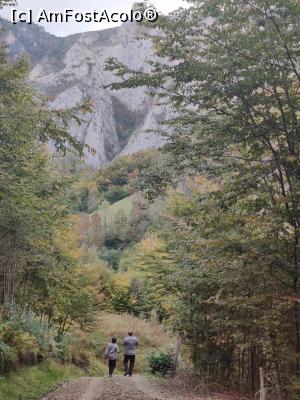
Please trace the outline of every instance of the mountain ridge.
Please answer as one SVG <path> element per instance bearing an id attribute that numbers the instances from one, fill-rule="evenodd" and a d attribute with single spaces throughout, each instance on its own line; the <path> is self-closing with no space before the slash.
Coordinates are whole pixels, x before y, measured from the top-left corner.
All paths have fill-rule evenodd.
<path id="1" fill-rule="evenodd" d="M 168 111 L 165 106 L 156 107 L 156 99 L 146 94 L 143 88 L 121 90 L 113 92 L 104 87 L 117 80 L 113 73 L 105 70 L 105 63 L 108 58 L 115 57 L 132 69 L 143 71 L 150 70 L 147 61 L 154 58 L 151 41 L 139 38 L 144 31 L 144 27 L 136 23 L 125 23 L 119 27 L 70 35 L 65 37 L 57 37 L 48 33 L 42 28 L 34 24 L 30 25 L 19 24 L 13 25 L 8 21 L 0 19 L 0 39 L 7 43 L 10 54 L 13 58 L 27 53 L 30 61 L 30 80 L 40 93 L 54 98 L 52 107 L 69 108 L 85 99 L 91 100 L 94 108 L 89 115 L 85 115 L 85 122 L 81 127 L 71 126 L 71 132 L 74 137 L 96 150 L 96 154 L 86 153 L 85 160 L 88 165 L 97 168 L 105 165 L 115 158 L 122 154 L 131 154 L 137 151 L 161 146 L 163 141 L 160 135 L 154 132 Z"/>

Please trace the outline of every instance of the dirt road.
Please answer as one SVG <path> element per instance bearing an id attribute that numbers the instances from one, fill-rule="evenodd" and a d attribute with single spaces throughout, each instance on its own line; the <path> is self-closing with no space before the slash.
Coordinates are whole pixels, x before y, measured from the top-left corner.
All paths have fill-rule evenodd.
<path id="1" fill-rule="evenodd" d="M 158 386 L 152 384 L 142 376 L 137 375 L 130 378 L 128 377 L 116 376 L 112 378 L 84 378 L 74 381 L 72 381 L 60 387 L 53 393 L 45 397 L 43 400 L 163 400 L 171 398 L 159 390 Z"/>
<path id="2" fill-rule="evenodd" d="M 161 382 L 151 380 L 147 380 L 143 375 L 136 375 L 133 377 L 114 376 L 113 378 L 83 378 L 69 382 L 60 387 L 53 393 L 43 398 L 42 400 L 172 400 L 248 400 L 238 395 L 220 394 L 215 394 L 212 396 L 204 396 L 194 395 L 188 390 L 184 386 L 181 381 L 176 378 L 172 380 L 166 385 Z"/>

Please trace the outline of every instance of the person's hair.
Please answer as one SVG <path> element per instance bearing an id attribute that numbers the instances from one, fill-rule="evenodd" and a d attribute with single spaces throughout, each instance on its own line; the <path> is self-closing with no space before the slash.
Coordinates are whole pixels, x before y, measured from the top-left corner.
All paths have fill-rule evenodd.
<path id="1" fill-rule="evenodd" d="M 112 339 L 112 343 L 116 343 L 117 341 L 117 340 L 114 336 Z"/>
<path id="2" fill-rule="evenodd" d="M 128 333 L 129 336 L 132 336 L 133 334 L 132 330 L 131 332 L 130 330 Z"/>

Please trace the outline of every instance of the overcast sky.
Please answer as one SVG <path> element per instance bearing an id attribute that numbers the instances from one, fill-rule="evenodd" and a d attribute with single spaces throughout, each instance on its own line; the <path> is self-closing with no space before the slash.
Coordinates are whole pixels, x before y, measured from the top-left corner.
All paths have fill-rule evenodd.
<path id="1" fill-rule="evenodd" d="M 21 10 L 28 8 L 32 9 L 35 15 L 41 8 L 50 11 L 62 12 L 64 8 L 68 8 L 73 9 L 79 12 L 86 11 L 101 10 L 106 9 L 110 12 L 127 12 L 131 10 L 131 7 L 135 0 L 18 0 L 18 8 Z M 101 23 L 69 23 L 68 24 L 64 23 L 47 23 L 42 24 L 47 31 L 58 36 L 63 36 L 79 32 L 102 29 L 115 26 L 117 24 L 111 23 L 107 24 Z M 155 5 L 158 10 L 164 13 L 168 13 L 185 4 L 184 0 L 151 0 L 151 3 Z M 10 19 L 11 10 L 7 7 L 0 12 L 0 15 Z"/>

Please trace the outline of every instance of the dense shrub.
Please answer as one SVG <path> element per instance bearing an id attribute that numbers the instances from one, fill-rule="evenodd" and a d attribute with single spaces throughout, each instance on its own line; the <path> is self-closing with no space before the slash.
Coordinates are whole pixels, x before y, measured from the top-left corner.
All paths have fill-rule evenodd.
<path id="1" fill-rule="evenodd" d="M 86 351 L 82 350 L 77 353 L 79 354 L 73 354 L 72 357 L 72 363 L 77 366 L 84 370 L 88 371 L 90 366 L 90 354 Z"/>
<path id="2" fill-rule="evenodd" d="M 0 322 L 0 375 L 2 375 L 16 370 L 23 365 L 35 365 L 40 362 L 45 360 L 54 359 L 63 364 L 73 364 L 89 372 L 92 363 L 96 357 L 96 350 L 103 352 L 102 346 L 94 340 L 85 340 L 86 336 L 78 331 L 76 335 L 68 334 L 57 338 L 56 330 L 52 329 L 32 312 L 24 312 L 12 311 L 8 320 Z"/>
<path id="3" fill-rule="evenodd" d="M 118 270 L 119 263 L 122 256 L 122 250 L 113 248 L 109 248 L 105 247 L 100 253 L 99 255 L 101 259 L 107 263 L 108 267 L 114 270 Z M 112 239 L 111 241 L 107 241 L 106 245 L 107 244 L 114 245 L 114 243 Z M 119 246 L 119 241 L 118 244 Z"/>
<path id="4" fill-rule="evenodd" d="M 56 351 L 54 355 L 56 359 L 60 362 L 64 364 L 71 363 L 77 366 L 86 371 L 89 371 L 92 360 L 96 358 L 97 354 L 96 355 L 97 346 L 94 340 L 91 339 L 89 335 L 81 333 L 79 331 L 75 334 L 69 334 L 60 339 L 57 345 Z M 102 353 L 105 351 L 102 349 Z"/>
<path id="5" fill-rule="evenodd" d="M 20 364 L 32 365 L 36 364 L 38 360 L 38 356 L 40 353 L 40 348 L 36 338 L 27 332 L 18 331 L 14 331 L 10 331 L 11 334 L 9 344 L 17 352 Z"/>
<path id="6" fill-rule="evenodd" d="M 79 335 L 79 337 L 68 334 L 61 338 L 58 343 L 56 352 L 55 356 L 60 362 L 65 363 L 72 363 L 86 370 L 89 365 L 89 356 L 88 352 L 90 349 L 90 344 L 86 341 Z"/>
<path id="7" fill-rule="evenodd" d="M 56 344 L 55 350 L 53 353 L 54 358 L 63 363 L 70 363 L 72 360 L 72 354 L 71 349 L 72 339 L 71 335 L 64 335 Z"/>
<path id="8" fill-rule="evenodd" d="M 13 328 L 16 330 L 18 329 L 29 334 L 36 339 L 39 347 L 39 353 L 45 357 L 49 354 L 53 353 L 57 345 L 55 340 L 56 332 L 50 328 L 48 324 L 42 321 L 31 311 L 29 311 L 21 314 L 17 312 L 14 317 L 10 317 L 13 324 Z"/>
<path id="9" fill-rule="evenodd" d="M 8 320 L 0 322 L 0 374 L 6 373 L 16 369 L 20 365 L 34 365 L 43 360 L 48 358 L 53 355 L 56 351 L 57 344 L 55 340 L 55 333 L 32 312 L 28 312 L 22 313 L 17 310 L 11 310 Z"/>
<path id="10" fill-rule="evenodd" d="M 149 366 L 151 373 L 155 374 L 158 373 L 164 376 L 168 373 L 170 373 L 174 372 L 175 368 L 173 356 L 169 352 L 165 352 L 161 351 L 162 352 L 153 352 L 149 354 L 148 359 Z"/>
<path id="11" fill-rule="evenodd" d="M 106 200 L 111 204 L 113 204 L 129 196 L 129 192 L 127 188 L 122 187 L 118 186 L 114 186 L 116 187 L 112 187 L 107 193 L 104 194 L 105 201 Z"/>
<path id="12" fill-rule="evenodd" d="M 6 344 L 2 341 L 0 339 L 0 375 L 16 369 L 19 363 L 18 355 L 16 349 L 13 348 Z"/>

